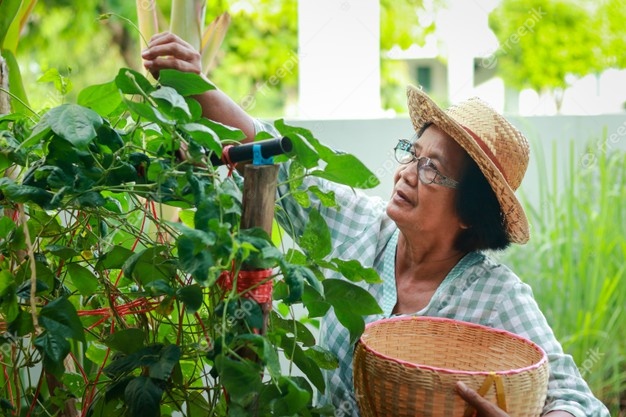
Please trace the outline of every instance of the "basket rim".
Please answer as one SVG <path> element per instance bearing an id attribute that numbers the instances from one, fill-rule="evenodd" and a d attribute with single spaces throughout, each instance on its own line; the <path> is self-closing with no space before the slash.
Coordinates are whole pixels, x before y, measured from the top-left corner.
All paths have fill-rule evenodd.
<path id="1" fill-rule="evenodd" d="M 462 375 L 479 375 L 486 376 L 492 374 L 507 376 L 535 370 L 547 363 L 548 358 L 544 350 L 538 345 L 532 341 L 524 337 L 505 330 L 490 327 L 470 322 L 440 317 L 418 316 L 397 316 L 378 320 L 366 324 L 364 334 L 358 339 L 362 347 L 373 355 L 383 359 L 398 363 L 409 368 L 426 370 L 440 373 Z M 399 359 L 380 353 L 366 344 L 364 340 L 365 332 L 369 328 L 389 322 L 402 321 L 410 321 L 408 320 L 431 321 L 453 323 L 457 325 L 476 328 L 489 332 L 504 335 L 515 339 L 529 346 L 541 354 L 541 359 L 535 363 L 526 367 L 500 371 L 473 371 L 457 370 L 426 365 L 411 362 Z"/>

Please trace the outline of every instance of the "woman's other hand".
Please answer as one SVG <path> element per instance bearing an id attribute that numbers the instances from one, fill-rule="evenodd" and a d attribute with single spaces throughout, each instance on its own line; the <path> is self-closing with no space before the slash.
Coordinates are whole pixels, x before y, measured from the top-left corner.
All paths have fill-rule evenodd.
<path id="1" fill-rule="evenodd" d="M 144 61 L 144 66 L 157 80 L 160 69 L 174 69 L 186 72 L 190 72 L 202 75 L 201 55 L 194 47 L 174 34 L 168 32 L 164 32 L 155 35 L 151 38 L 146 49 L 142 50 L 142 57 Z"/>
<path id="2" fill-rule="evenodd" d="M 471 389 L 461 382 L 458 382 L 456 386 L 456 390 L 461 397 L 476 410 L 475 417 L 508 417 L 509 415 L 494 404 L 482 397 L 475 391 Z"/>

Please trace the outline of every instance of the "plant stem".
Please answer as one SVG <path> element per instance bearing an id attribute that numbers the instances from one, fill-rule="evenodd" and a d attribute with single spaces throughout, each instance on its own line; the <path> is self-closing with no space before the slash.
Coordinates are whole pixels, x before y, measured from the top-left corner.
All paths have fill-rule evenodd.
<path id="1" fill-rule="evenodd" d="M 36 296 L 37 274 L 36 267 L 33 244 L 31 239 L 23 206 L 19 204 L 18 208 L 20 217 L 20 222 L 22 225 L 26 242 L 31 274 L 30 279 L 31 286 L 30 289 L 30 301 L 31 313 L 33 321 L 33 325 L 36 333 L 39 326 L 38 322 Z"/>

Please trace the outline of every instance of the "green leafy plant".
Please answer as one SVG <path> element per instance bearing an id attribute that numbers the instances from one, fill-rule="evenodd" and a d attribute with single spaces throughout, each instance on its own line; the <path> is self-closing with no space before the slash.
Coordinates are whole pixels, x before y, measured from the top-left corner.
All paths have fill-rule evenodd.
<path id="1" fill-rule="evenodd" d="M 626 153 L 606 146 L 590 147 L 582 160 L 578 159 L 572 142 L 567 167 L 557 161 L 555 148 L 550 172 L 543 154 L 539 153 L 539 199 L 537 204 L 527 204 L 530 222 L 533 226 L 531 239 L 528 245 L 514 248 L 507 253 L 506 260 L 520 276 L 532 286 L 537 300 L 565 351 L 572 355 L 580 370 L 592 390 L 609 408 L 612 415 L 618 415 L 626 390 L 626 341 L 621 335 L 626 334 L 626 241 L 624 237 L 626 217 L 622 202 L 626 200 Z M 606 137 L 601 143 L 608 144 Z"/>
<path id="2" fill-rule="evenodd" d="M 164 70 L 156 84 L 131 69 L 121 69 L 113 81 L 81 90 L 77 102 L 54 107 L 42 115 L 15 113 L 0 118 L 0 172 L 20 172 L 0 179 L 0 201 L 5 215 L 0 220 L 0 368 L 5 377 L 0 384 L 0 409 L 10 415 L 159 416 L 178 412 L 185 416 L 208 415 L 318 415 L 323 411 L 312 406 L 313 389 L 324 389 L 322 370 L 337 367 L 337 358 L 317 345 L 309 326 L 332 307 L 355 339 L 363 329 L 363 316 L 381 311 L 372 297 L 354 282 L 379 279 L 374 271 L 352 262 L 329 258 L 330 239 L 326 224 L 314 209 L 305 233 L 296 239 L 302 249 L 277 247 L 262 229 L 240 229 L 242 207 L 240 181 L 206 162 L 211 155 L 221 156 L 223 144 L 232 144 L 244 138 L 240 131 L 201 117 L 201 108 L 193 96 L 215 87 L 197 75 Z M 375 176 L 351 155 L 337 153 L 321 144 L 308 131 L 276 121 L 276 128 L 294 143 L 289 181 L 295 199 L 306 206 L 311 192 L 328 204 L 334 204 L 333 196 L 301 186 L 304 175 L 315 175 L 352 186 L 376 186 Z M 275 289 L 267 333 L 262 333 L 263 315 L 258 303 L 223 283 L 225 272 L 235 278 L 245 264 L 270 270 Z M 348 274 L 351 280 L 322 279 L 321 266 Z M 359 311 L 344 308 L 348 290 Z M 297 318 L 292 307 L 300 303 L 308 314 Z M 166 217 L 172 206 L 180 210 L 179 219 Z M 182 142 L 186 147 L 187 158 L 177 158 Z M 298 376 L 292 372 L 293 364 L 302 372 Z"/>

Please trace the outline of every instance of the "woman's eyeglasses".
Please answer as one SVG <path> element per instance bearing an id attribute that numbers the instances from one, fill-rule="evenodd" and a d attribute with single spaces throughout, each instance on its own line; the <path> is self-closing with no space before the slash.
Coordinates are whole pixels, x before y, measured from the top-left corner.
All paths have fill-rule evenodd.
<path id="1" fill-rule="evenodd" d="M 430 184 L 434 183 L 440 185 L 450 188 L 457 188 L 459 183 L 457 181 L 443 175 L 433 164 L 430 158 L 426 157 L 417 157 L 415 153 L 413 145 L 409 140 L 401 139 L 394 149 L 395 151 L 395 159 L 401 164 L 409 164 L 417 160 L 417 165 L 418 177 L 423 184 Z"/>

